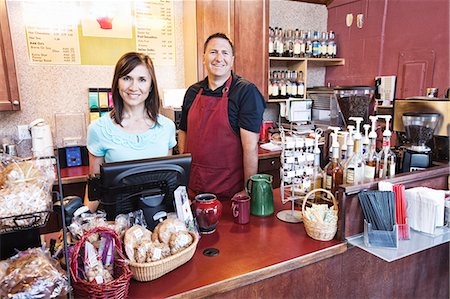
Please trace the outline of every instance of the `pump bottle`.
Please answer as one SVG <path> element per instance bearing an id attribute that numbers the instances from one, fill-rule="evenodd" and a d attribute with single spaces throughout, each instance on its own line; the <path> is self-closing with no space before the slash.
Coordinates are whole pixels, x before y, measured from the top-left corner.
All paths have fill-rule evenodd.
<path id="1" fill-rule="evenodd" d="M 324 177 L 323 171 L 320 166 L 320 158 L 321 152 L 319 146 L 319 139 L 322 133 L 322 131 L 319 127 L 315 132 L 314 156 L 313 180 L 313 188 L 316 189 L 321 188 L 323 187 L 323 183 Z M 320 198 L 320 192 L 316 192 L 316 198 Z"/>
<path id="2" fill-rule="evenodd" d="M 352 125 L 348 125 L 347 127 L 349 134 L 348 133 L 347 144 L 347 159 L 351 158 L 353 156 L 354 152 L 354 144 L 353 135 L 353 131 L 355 127 Z"/>
<path id="3" fill-rule="evenodd" d="M 376 150 L 376 140 L 377 136 L 376 129 L 376 124 L 378 117 L 376 116 L 369 116 L 372 124 L 371 126 L 371 130 L 368 136 L 369 138 L 369 149 L 367 154 L 365 158 L 364 175 L 364 180 L 371 180 L 377 177 L 379 177 L 377 165 L 378 163 L 379 157 Z"/>
<path id="4" fill-rule="evenodd" d="M 325 188 L 335 194 L 339 185 L 343 184 L 343 169 L 341 164 L 339 161 L 339 144 L 337 140 L 337 133 L 331 133 L 332 139 L 333 140 L 332 145 L 332 154 L 330 162 L 326 165 L 325 170 L 326 175 L 325 178 Z"/>
<path id="5" fill-rule="evenodd" d="M 390 150 L 390 144 L 391 132 L 389 128 L 389 122 L 391 119 L 391 115 L 379 115 L 378 118 L 384 118 L 386 122 L 386 126 L 383 135 L 383 146 L 379 156 L 379 164 L 378 162 L 379 176 L 380 178 L 384 178 L 391 177 L 395 175 L 396 163 L 396 158 L 395 154 Z"/>
<path id="6" fill-rule="evenodd" d="M 364 158 L 367 154 L 369 150 L 369 146 L 370 142 L 368 135 L 368 132 L 371 127 L 371 125 L 369 124 L 364 124 L 363 126 L 364 130 L 364 134 L 362 138 L 362 154 Z"/>
<path id="7" fill-rule="evenodd" d="M 345 182 L 349 184 L 360 182 L 364 179 L 364 162 L 362 154 L 362 136 L 360 130 L 360 126 L 363 119 L 362 117 L 350 117 L 349 120 L 355 121 L 356 125 L 356 131 L 354 135 L 354 153 L 352 157 L 348 159 L 348 160 L 344 167 Z"/>

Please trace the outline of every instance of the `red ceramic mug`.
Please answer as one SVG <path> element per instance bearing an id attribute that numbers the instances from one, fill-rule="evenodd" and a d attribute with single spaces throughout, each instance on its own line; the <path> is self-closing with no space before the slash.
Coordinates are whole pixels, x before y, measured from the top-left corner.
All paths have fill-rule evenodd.
<path id="1" fill-rule="evenodd" d="M 231 206 L 233 219 L 235 223 L 241 224 L 245 224 L 249 223 L 250 219 L 250 197 L 245 195 L 236 195 L 238 196 L 234 196 L 231 200 Z"/>

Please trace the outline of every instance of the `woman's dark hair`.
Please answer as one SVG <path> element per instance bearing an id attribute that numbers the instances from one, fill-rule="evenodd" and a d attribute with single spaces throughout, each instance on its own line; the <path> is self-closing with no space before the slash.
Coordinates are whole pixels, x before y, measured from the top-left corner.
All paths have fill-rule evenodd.
<path id="1" fill-rule="evenodd" d="M 144 104 L 149 117 L 153 122 L 157 123 L 157 116 L 160 109 L 161 102 L 159 96 L 157 83 L 153 63 L 149 56 L 141 53 L 134 52 L 130 52 L 123 55 L 116 64 L 112 85 L 112 95 L 114 106 L 113 110 L 110 113 L 111 118 L 118 124 L 122 126 L 121 123 L 123 119 L 123 109 L 124 107 L 123 100 L 119 92 L 118 83 L 120 78 L 128 74 L 136 67 L 141 64 L 147 67 L 151 78 L 151 89 L 147 98 Z"/>

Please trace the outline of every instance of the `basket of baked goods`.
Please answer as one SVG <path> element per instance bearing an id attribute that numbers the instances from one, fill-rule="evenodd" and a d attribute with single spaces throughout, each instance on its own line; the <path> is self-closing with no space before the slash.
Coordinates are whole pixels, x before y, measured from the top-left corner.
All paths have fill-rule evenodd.
<path id="1" fill-rule="evenodd" d="M 52 208 L 52 199 L 51 192 L 55 176 L 54 167 L 50 159 L 34 159 L 26 160 L 6 155 L 0 154 L 0 233 L 21 230 L 38 227 L 45 225 L 49 218 Z"/>
<path id="2" fill-rule="evenodd" d="M 139 225 L 134 225 L 125 232 L 124 240 L 125 252 L 128 258 L 128 264 L 133 274 L 133 278 L 138 281 L 150 281 L 160 277 L 186 263 L 193 257 L 198 243 L 198 237 L 197 233 L 189 231 L 184 223 L 177 218 L 169 218 L 158 224 L 152 232 L 144 227 Z"/>
<path id="3" fill-rule="evenodd" d="M 330 191 L 319 188 L 309 191 L 304 197 L 302 207 L 302 217 L 306 233 L 313 239 L 321 241 L 330 241 L 335 235 L 337 230 L 338 210 L 337 202 L 335 196 Z M 309 207 L 306 207 L 308 199 L 313 195 L 319 192 L 325 193 L 325 197 L 320 195 L 313 198 L 317 199 L 319 196 L 319 203 L 311 203 Z"/>
<path id="4" fill-rule="evenodd" d="M 125 260 L 122 250 L 122 244 L 118 236 L 114 230 L 108 227 L 98 226 L 84 232 L 80 239 L 71 250 L 70 257 L 70 271 L 72 279 L 72 285 L 75 291 L 76 297 L 87 298 L 127 298 L 130 281 L 132 274 Z"/>

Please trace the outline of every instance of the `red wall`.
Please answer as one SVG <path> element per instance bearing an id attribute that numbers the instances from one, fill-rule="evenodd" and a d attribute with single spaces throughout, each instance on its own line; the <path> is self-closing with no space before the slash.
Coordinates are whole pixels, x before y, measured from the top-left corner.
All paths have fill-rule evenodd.
<path id="1" fill-rule="evenodd" d="M 336 32 L 336 40 L 338 47 L 338 56 L 345 58 L 346 62 L 345 66 L 327 68 L 326 81 L 334 85 L 374 85 L 374 76 L 385 75 L 397 75 L 396 98 L 403 97 L 425 95 L 425 87 L 439 87 L 439 97 L 443 95 L 450 86 L 449 75 L 449 50 L 450 46 L 449 33 L 449 0 L 334 0 L 328 7 L 328 29 Z M 356 14 L 364 14 L 364 24 L 362 30 L 356 27 Z M 354 17 L 353 24 L 348 28 L 345 21 L 347 13 L 352 13 Z"/>

